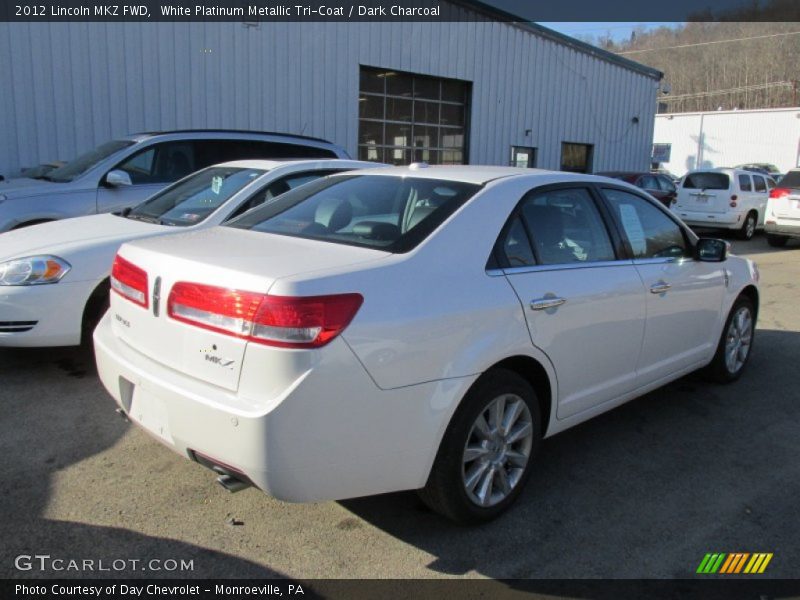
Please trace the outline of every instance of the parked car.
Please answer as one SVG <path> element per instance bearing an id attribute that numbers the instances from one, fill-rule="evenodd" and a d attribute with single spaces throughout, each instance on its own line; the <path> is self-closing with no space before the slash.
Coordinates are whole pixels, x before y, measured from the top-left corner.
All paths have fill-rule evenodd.
<path id="1" fill-rule="evenodd" d="M 767 204 L 765 228 L 768 244 L 774 247 L 784 247 L 790 238 L 800 239 L 800 169 L 791 169 L 782 179 L 780 186 L 771 190 L 769 199 Z"/>
<path id="2" fill-rule="evenodd" d="M 343 149 L 324 140 L 285 134 L 219 130 L 189 130 L 138 134 L 108 142 L 37 179 L 19 178 L 0 183 L 0 232 L 47 221 L 92 214 L 112 212 L 134 206 L 166 186 L 191 173 L 207 166 L 233 160 L 252 158 L 270 159 L 279 158 L 350 158 Z"/>
<path id="3" fill-rule="evenodd" d="M 672 210 L 691 227 L 706 227 L 735 230 L 739 238 L 747 240 L 751 238 L 757 230 L 763 228 L 769 189 L 775 186 L 774 181 L 763 175 L 740 169 L 717 168 L 691 171 L 685 175 L 679 184 L 676 202 L 672 205 Z"/>
<path id="4" fill-rule="evenodd" d="M 773 164 L 769 163 L 746 163 L 748 164 L 737 165 L 735 168 L 763 174 L 771 177 L 777 181 L 782 175 L 781 171 Z"/>
<path id="5" fill-rule="evenodd" d="M 671 206 L 677 195 L 677 188 L 671 179 L 664 175 L 647 172 L 615 172 L 610 172 L 596 173 L 599 175 L 621 180 L 643 189 L 658 200 L 667 207 Z"/>
<path id="6" fill-rule="evenodd" d="M 703 366 L 723 383 L 738 379 L 748 361 L 758 308 L 757 269 L 751 261 L 729 255 L 727 241 L 699 238 L 668 210 L 634 186 L 589 175 L 496 167 L 417 167 L 354 171 L 315 181 L 252 210 L 220 228 L 123 244 L 113 264 L 111 306 L 93 334 L 99 375 L 120 411 L 176 452 L 219 472 L 221 484 L 235 491 L 251 483 L 280 500 L 301 501 L 339 499 L 421 487 L 421 497 L 437 511 L 461 522 L 491 519 L 510 506 L 529 477 L 539 441 Z"/>
<path id="7" fill-rule="evenodd" d="M 231 162 L 206 168 L 185 178 L 136 207 L 117 214 L 93 215 L 38 225 L 0 235 L 0 346 L 52 346 L 75 345 L 90 337 L 91 331 L 108 306 L 109 274 L 116 250 L 125 241 L 208 228 L 223 223 L 264 202 L 270 202 L 285 191 L 332 173 L 381 165 L 359 161 L 319 159 L 321 160 L 275 161 L 254 160 Z"/>

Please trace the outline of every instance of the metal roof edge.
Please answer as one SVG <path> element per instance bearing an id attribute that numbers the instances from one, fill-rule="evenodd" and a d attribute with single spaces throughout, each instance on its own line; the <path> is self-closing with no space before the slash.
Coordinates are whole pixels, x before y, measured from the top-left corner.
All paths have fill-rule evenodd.
<path id="1" fill-rule="evenodd" d="M 563 44 L 584 53 L 660 81 L 664 75 L 661 71 L 592 45 L 528 20 L 522 17 L 496 7 L 480 0 L 448 0 L 448 1 L 517 27 L 530 31 L 550 40 Z"/>

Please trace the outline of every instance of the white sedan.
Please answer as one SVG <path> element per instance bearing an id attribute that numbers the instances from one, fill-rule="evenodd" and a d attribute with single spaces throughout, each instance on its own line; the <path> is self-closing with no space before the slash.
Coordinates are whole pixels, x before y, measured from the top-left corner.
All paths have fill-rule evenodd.
<path id="1" fill-rule="evenodd" d="M 360 161 L 327 159 L 290 161 L 252 160 L 225 163 L 204 169 L 180 181 L 136 207 L 117 214 L 94 215 L 52 222 L 0 234 L 0 346 L 24 347 L 77 345 L 89 335 L 108 306 L 109 273 L 115 253 L 124 241 L 175 233 L 178 229 L 197 230 L 218 225 L 292 188 L 332 173 L 381 165 Z"/>
<path id="2" fill-rule="evenodd" d="M 698 238 L 662 205 L 633 186 L 596 176 L 496 167 L 412 167 L 339 174 L 294 190 L 224 226 L 193 234 L 124 244 L 114 261 L 111 308 L 93 334 L 100 378 L 122 412 L 173 450 L 220 473 L 220 483 L 232 490 L 252 484 L 281 500 L 315 502 L 417 488 L 430 507 L 457 521 L 479 521 L 495 517 L 516 499 L 529 475 L 541 440 L 704 366 L 720 382 L 738 379 L 750 355 L 759 301 L 758 273 L 753 262 L 729 254 L 727 241 Z"/>

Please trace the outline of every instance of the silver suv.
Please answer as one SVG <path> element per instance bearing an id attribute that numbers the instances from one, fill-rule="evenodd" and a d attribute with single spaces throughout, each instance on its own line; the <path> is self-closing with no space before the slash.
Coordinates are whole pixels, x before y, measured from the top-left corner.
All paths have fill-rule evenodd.
<path id="1" fill-rule="evenodd" d="M 0 232 L 38 223 L 92 214 L 119 211 L 137 204 L 168 185 L 193 172 L 213 164 L 248 158 L 272 159 L 281 158 L 350 158 L 345 150 L 325 140 L 296 135 L 224 130 L 187 130 L 181 131 L 140 133 L 110 141 L 60 167 L 40 175 L 35 179 L 23 177 L 0 183 Z"/>

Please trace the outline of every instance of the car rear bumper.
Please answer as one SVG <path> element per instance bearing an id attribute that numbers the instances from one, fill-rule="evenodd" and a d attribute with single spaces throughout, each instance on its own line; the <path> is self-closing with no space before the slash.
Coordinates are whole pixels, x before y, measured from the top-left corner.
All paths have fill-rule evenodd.
<path id="1" fill-rule="evenodd" d="M 765 233 L 773 235 L 780 235 L 790 237 L 796 237 L 800 238 L 800 220 L 796 224 L 778 223 L 773 223 L 767 222 L 765 225 Z"/>
<path id="2" fill-rule="evenodd" d="M 94 335 L 98 373 L 103 384 L 128 417 L 174 451 L 192 460 L 200 456 L 240 473 L 259 488 L 278 499 L 298 502 L 340 499 L 422 487 L 426 482 L 441 436 L 458 401 L 475 377 L 427 383 L 394 390 L 379 390 L 341 337 L 324 348 L 324 357 L 271 398 L 249 398 L 181 374 L 139 353 L 113 334 L 109 314 L 104 315 Z M 263 349 L 252 343 L 255 359 Z"/>
<path id="3" fill-rule="evenodd" d="M 728 212 L 714 213 L 688 210 L 677 207 L 673 207 L 673 212 L 684 221 L 687 225 L 692 226 L 732 229 L 737 229 L 741 227 L 744 221 L 744 213 L 736 213 Z"/>
<path id="4" fill-rule="evenodd" d="M 55 284 L 32 286 L 0 286 L 0 347 L 38 347 L 79 345 L 81 338 L 82 319 L 86 301 L 93 289 L 94 282 L 62 282 Z"/>

